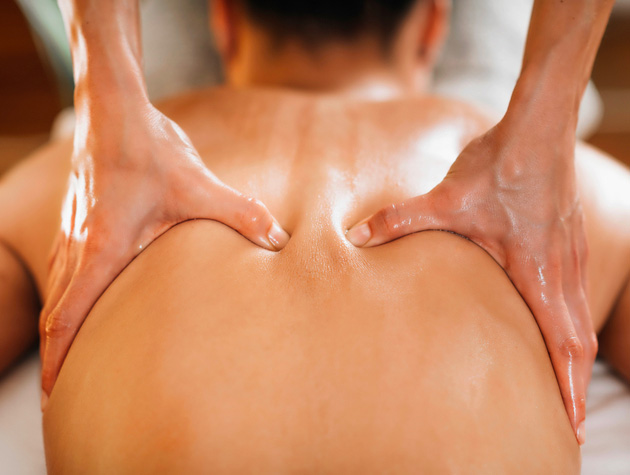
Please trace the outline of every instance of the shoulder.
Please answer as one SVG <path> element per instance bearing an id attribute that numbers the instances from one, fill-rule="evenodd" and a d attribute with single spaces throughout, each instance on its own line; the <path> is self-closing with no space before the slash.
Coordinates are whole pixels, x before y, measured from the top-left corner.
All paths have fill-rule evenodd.
<path id="1" fill-rule="evenodd" d="M 607 224 L 614 229 L 616 234 L 630 241 L 630 169 L 619 161 L 592 146 L 579 142 L 576 148 L 576 170 L 578 183 L 584 204 L 598 217 L 602 224 Z"/>
<path id="2" fill-rule="evenodd" d="M 362 120 L 367 121 L 378 128 L 388 130 L 388 138 L 394 138 L 399 141 L 408 138 L 422 138 L 422 142 L 434 149 L 440 149 L 447 153 L 454 160 L 459 152 L 473 139 L 483 134 L 496 124 L 497 118 L 472 104 L 457 100 L 434 95 L 416 96 L 389 101 L 364 103 L 358 106 Z"/>
<path id="3" fill-rule="evenodd" d="M 65 187 L 67 177 L 70 170 L 70 159 L 72 151 L 72 142 L 70 139 L 51 142 L 45 145 L 24 159 L 0 178 L 0 217 L 3 222 L 9 219 L 7 213 L 14 211 L 22 211 L 29 208 L 36 209 L 41 206 L 44 201 L 54 195 L 59 194 Z"/>
<path id="4" fill-rule="evenodd" d="M 586 233 L 589 245 L 588 274 L 591 292 L 589 298 L 595 327 L 598 331 L 609 316 L 611 308 L 618 299 L 627 280 L 630 269 L 630 170 L 618 161 L 593 147 L 579 143 L 576 148 L 576 170 L 578 186 L 585 219 Z"/>
<path id="5" fill-rule="evenodd" d="M 486 130 L 495 124 L 499 118 L 495 116 L 488 110 L 484 110 L 473 104 L 459 100 L 437 95 L 417 95 L 389 101 L 376 101 L 362 103 L 367 107 L 380 111 L 386 110 L 397 111 L 400 116 L 406 115 L 417 120 L 457 120 L 466 122 L 480 130 Z"/>

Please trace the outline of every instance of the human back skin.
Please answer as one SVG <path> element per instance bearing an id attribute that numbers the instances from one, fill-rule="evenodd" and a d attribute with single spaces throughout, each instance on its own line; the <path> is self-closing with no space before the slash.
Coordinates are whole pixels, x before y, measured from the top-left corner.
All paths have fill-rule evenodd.
<path id="1" fill-rule="evenodd" d="M 239 91 L 220 89 L 196 93 L 166 103 L 162 108 L 184 128 L 210 168 L 225 182 L 261 199 L 293 237 L 280 253 L 265 252 L 218 222 L 198 221 L 178 225 L 152 244 L 110 286 L 89 315 L 68 354 L 44 416 L 47 459 L 51 473 L 240 472 L 470 472 L 577 473 L 580 455 L 542 339 L 533 317 L 501 268 L 479 247 L 459 236 L 439 231 L 416 234 L 373 249 L 356 249 L 344 239 L 344 230 L 358 218 L 383 205 L 426 192 L 440 180 L 463 145 L 488 124 L 467 106 L 434 98 L 387 102 L 363 102 L 279 91 Z M 604 272 L 596 266 L 592 308 L 599 329 L 621 288 L 627 268 L 601 250 L 610 243 L 599 240 L 592 247 L 598 263 L 610 263 Z M 20 244 L 37 282 L 46 280 L 42 252 L 57 222 L 48 218 L 35 242 Z M 60 145 L 31 167 L 55 166 L 50 182 L 67 172 L 67 146 Z M 63 182 L 39 191 L 40 217 L 59 209 Z M 23 230 L 38 219 L 37 213 L 24 222 Z"/>

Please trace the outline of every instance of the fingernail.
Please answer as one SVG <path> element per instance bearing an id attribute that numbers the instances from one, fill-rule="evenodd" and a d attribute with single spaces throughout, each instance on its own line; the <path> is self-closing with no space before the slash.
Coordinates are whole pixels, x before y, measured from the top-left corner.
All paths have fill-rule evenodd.
<path id="1" fill-rule="evenodd" d="M 364 245 L 368 242 L 372 235 L 370 227 L 368 223 L 364 223 L 360 225 L 350 229 L 346 234 L 347 239 L 355 246 L 360 247 Z"/>
<path id="2" fill-rule="evenodd" d="M 585 422 L 583 421 L 578 425 L 577 432 L 577 438 L 579 445 L 583 445 L 585 442 Z"/>
<path id="3" fill-rule="evenodd" d="M 290 238 L 289 234 L 284 231 L 277 222 L 274 222 L 268 234 L 268 238 L 271 244 L 278 250 L 280 250 L 285 247 L 288 242 Z"/>
<path id="4" fill-rule="evenodd" d="M 47 394 L 43 391 L 42 390 L 41 399 L 41 409 L 42 413 L 44 411 L 49 399 Z"/>

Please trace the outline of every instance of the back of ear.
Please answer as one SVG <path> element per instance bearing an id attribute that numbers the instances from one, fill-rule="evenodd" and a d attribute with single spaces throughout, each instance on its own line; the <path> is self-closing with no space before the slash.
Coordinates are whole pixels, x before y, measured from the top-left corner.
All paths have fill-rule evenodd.
<path id="1" fill-rule="evenodd" d="M 451 4 L 450 0 L 423 0 L 427 5 L 423 7 L 426 11 L 425 16 L 425 24 L 418 38 L 418 52 L 421 60 L 426 66 L 431 67 L 434 65 L 440 53 L 446 37 L 448 33 L 449 21 L 451 9 Z"/>
<path id="2" fill-rule="evenodd" d="M 209 6 L 211 26 L 213 32 L 216 47 L 224 62 L 226 62 L 233 58 L 237 49 L 237 40 L 235 30 L 236 15 L 234 2 L 230 0 L 211 0 Z"/>

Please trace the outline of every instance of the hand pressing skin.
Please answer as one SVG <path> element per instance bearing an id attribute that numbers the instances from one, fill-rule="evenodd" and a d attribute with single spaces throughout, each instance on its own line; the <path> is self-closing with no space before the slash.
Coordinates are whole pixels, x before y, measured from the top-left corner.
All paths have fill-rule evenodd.
<path id="1" fill-rule="evenodd" d="M 140 23 L 138 0 L 59 0 L 72 52 L 77 120 L 72 161 L 67 193 L 62 209 L 61 228 L 53 247 L 46 299 L 40 318 L 40 349 L 42 361 L 42 411 L 46 405 L 56 379 L 71 344 L 91 308 L 115 277 L 150 243 L 174 225 L 190 219 L 212 219 L 228 225 L 256 244 L 271 251 L 281 250 L 289 238 L 261 202 L 244 196 L 221 182 L 205 167 L 193 145 L 179 126 L 159 112 L 149 102 L 141 66 Z"/>
<path id="2" fill-rule="evenodd" d="M 80 116 L 75 136 L 73 165 L 62 213 L 61 229 L 53 251 L 46 302 L 40 318 L 42 368 L 43 408 L 46 403 L 69 347 L 92 306 L 104 290 L 126 266 L 156 238 L 173 226 L 187 220 L 200 218 L 217 220 L 231 227 L 256 244 L 271 251 L 282 249 L 289 238 L 262 203 L 243 195 L 219 181 L 205 166 L 188 138 L 181 129 L 147 102 L 127 108 L 90 109 L 88 121 Z"/>
<path id="3" fill-rule="evenodd" d="M 443 181 L 427 194 L 383 209 L 348 231 L 347 238 L 357 246 L 374 246 L 414 232 L 431 229 L 448 230 L 469 238 L 487 251 L 504 269 L 534 314 L 546 343 L 570 420 L 579 443 L 584 444 L 585 397 L 597 346 L 587 301 L 586 263 L 588 251 L 580 202 L 576 187 L 574 155 L 578 109 L 614 0 L 535 0 L 531 18 L 521 73 L 505 116 L 497 126 L 468 145 L 456 160 Z"/>
<path id="4" fill-rule="evenodd" d="M 375 246 L 409 234 L 425 230 L 448 230 L 469 238 L 488 252 L 505 270 L 536 318 L 546 343 L 559 383 L 565 406 L 580 444 L 584 441 L 585 395 L 597 349 L 597 345 L 586 297 L 586 271 L 587 245 L 582 211 L 577 193 L 573 163 L 559 160 L 537 161 L 531 156 L 574 152 L 548 146 L 549 142 L 529 143 L 526 135 L 518 133 L 502 122 L 483 136 L 470 143 L 453 164 L 444 180 L 427 194 L 384 208 L 348 231 L 347 237 L 355 246 L 368 247 Z"/>

